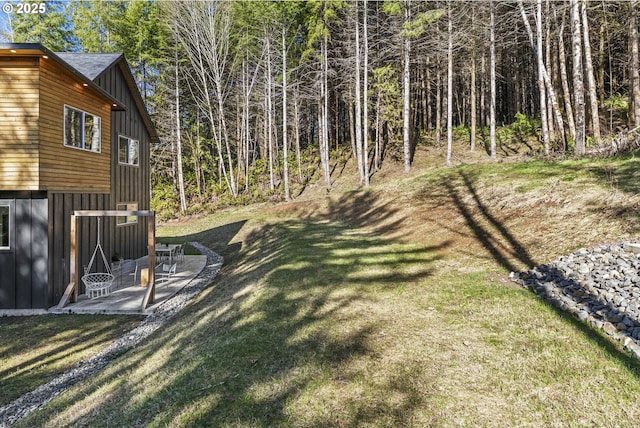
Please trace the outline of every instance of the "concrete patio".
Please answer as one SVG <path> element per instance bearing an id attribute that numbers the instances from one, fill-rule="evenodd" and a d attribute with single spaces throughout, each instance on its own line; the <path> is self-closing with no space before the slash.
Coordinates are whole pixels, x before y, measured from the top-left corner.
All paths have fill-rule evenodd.
<path id="1" fill-rule="evenodd" d="M 69 304 L 63 308 L 53 307 L 49 309 L 48 313 L 77 313 L 100 314 L 129 314 L 133 315 L 148 314 L 154 312 L 157 307 L 170 298 L 195 278 L 205 267 L 207 260 L 206 255 L 190 255 L 184 257 L 183 261 L 178 262 L 176 273 L 167 281 L 157 281 L 160 277 L 156 274 L 155 298 L 153 303 L 149 304 L 147 308 L 143 310 L 141 306 L 147 287 L 140 286 L 140 273 L 138 273 L 135 282 L 132 276 L 128 275 L 117 276 L 112 285 L 111 294 L 90 299 L 84 294 L 78 296 L 77 302 Z M 140 265 L 145 265 L 143 259 Z"/>

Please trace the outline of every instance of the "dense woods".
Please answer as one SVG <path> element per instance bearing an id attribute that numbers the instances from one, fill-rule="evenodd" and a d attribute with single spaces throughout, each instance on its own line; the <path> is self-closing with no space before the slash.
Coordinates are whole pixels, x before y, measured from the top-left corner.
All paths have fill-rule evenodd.
<path id="1" fill-rule="evenodd" d="M 132 65 L 142 93 L 150 109 L 162 141 L 153 151 L 153 199 L 157 210 L 170 214 L 204 209 L 223 203 L 241 203 L 269 198 L 290 200 L 310 183 L 318 181 L 330 191 L 332 168 L 348 159 L 354 159 L 361 184 L 367 186 L 385 162 L 409 171 L 418 145 L 444 145 L 447 163 L 451 164 L 454 150 L 485 151 L 490 158 L 525 151 L 541 155 L 562 154 L 581 156 L 590 150 L 605 150 L 620 143 L 620 136 L 633 134 L 640 123 L 640 87 L 637 2 L 597 0 L 463 1 L 373 0 L 343 1 L 155 1 L 109 2 L 95 1 L 48 2 L 45 14 L 11 15 L 4 38 L 13 42 L 39 41 L 56 51 L 124 52 Z"/>

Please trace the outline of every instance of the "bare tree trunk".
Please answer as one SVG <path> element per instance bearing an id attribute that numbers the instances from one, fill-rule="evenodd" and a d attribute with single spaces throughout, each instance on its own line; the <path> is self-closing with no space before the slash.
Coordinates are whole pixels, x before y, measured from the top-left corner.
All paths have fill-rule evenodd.
<path id="1" fill-rule="evenodd" d="M 475 151 L 477 127 L 477 103 L 476 96 L 477 98 L 476 83 L 476 51 L 475 46 L 471 53 L 470 80 L 470 126 L 470 150 L 471 152 Z"/>
<path id="2" fill-rule="evenodd" d="M 179 76 L 177 59 L 176 57 L 175 72 L 175 100 L 176 112 L 175 110 L 176 118 L 176 154 L 178 182 L 178 188 L 180 200 L 181 214 L 186 213 L 187 208 L 184 183 L 182 148 L 180 104 Z"/>
<path id="3" fill-rule="evenodd" d="M 282 66 L 283 68 L 282 73 L 283 77 L 282 88 L 282 100 L 283 104 L 282 109 L 282 128 L 283 136 L 282 134 L 283 148 L 283 175 L 285 198 L 287 202 L 291 200 L 288 165 L 289 165 L 288 154 L 288 145 L 287 114 L 287 63 L 286 56 L 287 58 L 286 39 L 286 27 L 283 21 L 282 28 Z"/>
<path id="4" fill-rule="evenodd" d="M 599 105 L 603 108 L 605 101 L 605 44 L 606 20 L 606 16 L 603 12 L 600 22 L 599 31 L 598 65 L 598 87 L 600 88 L 599 95 Z M 604 0 L 601 3 L 604 9 L 605 4 Z"/>
<path id="5" fill-rule="evenodd" d="M 200 3 L 172 2 L 170 8 L 172 28 L 177 38 L 184 48 L 183 52 L 192 65 L 194 73 L 190 76 L 196 90 L 194 94 L 199 107 L 209 121 L 219 158 L 220 180 L 224 180 L 230 193 L 234 197 L 238 196 L 235 177 L 233 153 L 226 125 L 224 102 L 229 90 L 225 79 L 230 58 L 229 49 L 229 35 L 231 27 L 229 12 L 225 5 L 218 3 L 211 5 Z"/>
<path id="6" fill-rule="evenodd" d="M 196 120 L 196 129 L 195 142 L 192 134 L 189 134 L 191 143 L 192 151 L 193 155 L 192 156 L 195 178 L 196 176 L 196 181 L 197 193 L 200 198 L 202 196 L 203 186 L 202 184 L 203 180 L 203 174 L 201 166 L 201 160 L 202 150 L 200 138 L 200 119 L 198 114 Z"/>
<path id="7" fill-rule="evenodd" d="M 637 14 L 637 1 L 633 0 L 630 4 L 631 10 L 630 28 L 631 60 L 631 89 L 633 104 L 633 122 L 637 127 L 640 123 L 640 81 L 639 62 L 640 58 L 638 36 L 638 31 L 637 27 L 638 23 Z"/>
<path id="8" fill-rule="evenodd" d="M 349 138 L 351 146 L 352 155 L 357 162 L 358 157 L 358 153 L 356 143 L 356 139 L 355 135 L 356 133 L 355 112 L 354 114 L 355 106 L 355 102 L 352 107 L 350 100 L 348 106 L 349 128 Z M 351 87 L 349 89 L 349 100 L 353 99 L 352 98 Z"/>
<path id="9" fill-rule="evenodd" d="M 544 83 L 544 105 L 541 99 L 541 120 L 543 112 L 546 119 L 543 124 L 543 139 L 546 134 L 545 146 L 545 150 L 550 141 L 550 135 L 548 123 L 549 114 L 554 114 L 555 121 L 561 137 L 564 142 L 564 123 L 553 84 L 544 64 L 543 48 L 539 46 L 542 42 L 541 4 L 537 4 L 537 15 L 541 16 L 536 19 L 537 38 L 534 37 L 522 0 L 518 1 L 522 18 L 533 49 L 536 53 L 538 60 L 538 83 L 539 89 L 541 92 L 540 81 L 540 77 Z M 547 95 L 551 102 L 552 110 L 548 110 Z"/>
<path id="10" fill-rule="evenodd" d="M 321 162 L 324 175 L 327 192 L 331 190 L 331 183 L 329 155 L 328 119 L 328 35 L 325 33 L 321 46 L 323 62 L 322 60 L 321 87 L 321 108 L 319 113 L 320 119 L 319 129 L 321 129 Z"/>
<path id="11" fill-rule="evenodd" d="M 543 56 L 543 41 L 541 23 L 542 18 L 541 9 L 541 0 L 537 0 L 536 18 L 537 52 L 538 78 L 538 83 L 540 102 L 540 108 L 542 127 L 544 146 L 544 151 L 548 156 L 550 149 L 550 138 L 547 119 L 546 88 L 545 88 L 543 71 L 544 67 Z"/>
<path id="12" fill-rule="evenodd" d="M 576 133 L 575 150 L 577 155 L 581 156 L 585 154 L 586 147 L 585 124 L 584 84 L 583 81 L 582 55 L 580 17 L 580 6 L 577 0 L 570 0 L 571 8 L 573 68 L 573 81 L 576 119 Z"/>
<path id="13" fill-rule="evenodd" d="M 409 172 L 411 168 L 411 152 L 410 129 L 410 60 L 411 42 L 409 37 L 404 37 L 403 54 L 403 75 L 402 79 L 403 85 L 403 139 L 404 167 L 404 172 Z M 410 22 L 410 10 L 409 5 L 405 5 L 405 22 Z"/>
<path id="14" fill-rule="evenodd" d="M 554 120 L 552 96 L 553 89 L 552 84 L 549 84 L 552 80 L 554 65 L 551 61 L 551 51 L 552 41 L 550 33 L 550 19 L 548 19 L 549 13 L 549 0 L 545 0 L 546 11 L 545 12 L 545 39 L 546 43 L 544 43 L 545 59 L 544 63 L 545 65 L 545 79 L 547 94 L 547 109 L 548 115 L 547 115 L 549 135 L 550 141 L 552 142 L 556 140 L 556 132 L 554 124 Z M 561 134 L 563 129 L 558 130 Z"/>
<path id="15" fill-rule="evenodd" d="M 368 98 L 368 67 L 369 69 L 368 49 L 368 1 L 364 0 L 363 31 L 363 46 L 364 50 L 363 55 L 364 66 L 363 75 L 363 151 L 363 161 L 364 183 L 367 188 L 370 184 L 369 173 L 369 157 L 368 153 L 369 149 L 368 145 L 369 141 L 369 121 Z"/>
<path id="16" fill-rule="evenodd" d="M 267 68 L 266 79 L 266 104 L 267 134 L 266 134 L 268 154 L 269 178 L 269 187 L 272 192 L 275 189 L 274 174 L 274 159 L 273 136 L 273 116 L 272 93 L 272 74 L 271 47 L 269 35 L 266 35 L 266 64 Z"/>
<path id="17" fill-rule="evenodd" d="M 431 79 L 430 62 L 428 57 L 426 60 L 426 110 L 427 119 L 426 117 L 426 125 L 429 130 L 429 135 L 433 135 L 431 134 L 433 123 L 433 117 L 431 97 Z"/>
<path id="18" fill-rule="evenodd" d="M 493 0 L 490 0 L 489 4 L 490 10 L 490 148 L 490 155 L 492 159 L 496 159 L 496 64 L 495 41 L 495 10 Z"/>
<path id="19" fill-rule="evenodd" d="M 481 127 L 488 125 L 489 121 L 487 120 L 486 109 L 486 82 L 487 78 L 486 73 L 486 56 L 483 51 L 481 58 L 481 63 L 480 68 L 481 72 L 480 87 L 480 100 L 479 104 L 480 110 L 480 121 Z"/>
<path id="20" fill-rule="evenodd" d="M 381 96 L 379 92 L 377 95 L 375 113 L 375 138 L 374 163 L 374 167 L 377 172 L 380 168 L 381 148 L 381 139 L 382 135 L 380 115 L 381 115 Z"/>
<path id="21" fill-rule="evenodd" d="M 436 77 L 436 109 L 435 138 L 437 146 L 440 147 L 442 128 L 442 82 L 441 67 L 437 64 Z"/>
<path id="22" fill-rule="evenodd" d="M 449 3 L 447 8 L 448 20 L 448 40 L 447 63 L 447 146 L 446 165 L 451 167 L 452 145 L 452 124 L 453 84 L 453 27 L 451 13 L 451 4 Z"/>
<path id="23" fill-rule="evenodd" d="M 296 86 L 294 86 L 294 121 L 295 139 L 296 159 L 298 171 L 299 179 L 302 182 L 304 178 L 303 175 L 301 165 L 300 135 L 300 125 L 299 102 L 299 94 L 298 90 Z"/>
<path id="24" fill-rule="evenodd" d="M 563 33 L 565 22 L 565 17 L 563 13 L 563 17 L 558 32 L 558 57 L 560 74 L 563 93 L 564 105 L 571 139 L 575 141 L 576 131 L 574 116 L 567 73 L 566 56 Z"/>
<path id="25" fill-rule="evenodd" d="M 593 135 L 596 144 L 598 144 L 601 140 L 600 124 L 596 86 L 592 60 L 588 21 L 586 6 L 586 0 L 581 0 L 581 14 L 583 27 L 583 33 L 585 65 L 585 70 L 587 74 L 587 80 L 588 84 L 591 110 L 592 127 Z"/>
<path id="26" fill-rule="evenodd" d="M 244 138 L 243 141 L 244 161 L 243 165 L 244 167 L 245 191 L 248 191 L 249 187 L 249 157 L 250 131 L 250 89 L 252 86 L 247 85 L 248 77 L 245 77 L 245 87 L 243 99 L 243 122 L 244 130 L 243 134 Z M 245 63 L 244 71 L 245 75 L 247 67 Z M 255 73 L 254 76 L 253 81 L 255 81 L 255 77 L 257 73 Z"/>
<path id="27" fill-rule="evenodd" d="M 362 121 L 361 88 L 361 72 L 360 67 L 361 63 L 360 54 L 360 34 L 358 8 L 358 0 L 355 3 L 355 65 L 355 127 L 356 149 L 356 160 L 360 177 L 360 183 L 364 182 L 363 156 L 362 133 Z"/>

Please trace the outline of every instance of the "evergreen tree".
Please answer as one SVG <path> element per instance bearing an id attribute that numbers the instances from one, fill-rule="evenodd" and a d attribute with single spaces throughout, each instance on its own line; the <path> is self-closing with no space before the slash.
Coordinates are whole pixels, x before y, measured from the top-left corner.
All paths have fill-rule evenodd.
<path id="1" fill-rule="evenodd" d="M 41 13 L 12 13 L 9 17 L 10 33 L 2 35 L 7 39 L 16 43 L 40 43 L 53 51 L 66 51 L 74 49 L 76 45 L 76 41 L 73 35 L 73 27 L 68 18 L 70 11 L 70 7 L 67 2 L 57 1 L 47 1 L 45 11 Z"/>

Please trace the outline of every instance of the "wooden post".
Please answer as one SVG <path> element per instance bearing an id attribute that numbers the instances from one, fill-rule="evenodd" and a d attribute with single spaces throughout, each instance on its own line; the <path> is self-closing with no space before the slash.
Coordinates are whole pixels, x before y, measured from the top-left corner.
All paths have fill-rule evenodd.
<path id="1" fill-rule="evenodd" d="M 63 308 L 70 303 L 77 301 L 78 291 L 78 265 L 77 261 L 78 249 L 78 229 L 77 225 L 78 217 L 72 213 L 70 223 L 70 281 L 58 305 L 59 308 Z"/>
<path id="2" fill-rule="evenodd" d="M 61 309 L 71 302 L 76 302 L 78 294 L 78 282 L 80 278 L 79 271 L 78 257 L 79 245 L 79 234 L 78 223 L 79 217 L 101 217 L 130 216 L 145 217 L 149 218 L 148 225 L 148 247 L 149 279 L 150 285 L 147 289 L 142 302 L 143 311 L 150 304 L 154 302 L 155 296 L 155 231 L 156 227 L 155 218 L 155 212 L 151 211 L 98 210 L 77 210 L 71 213 L 70 235 L 70 261 L 69 265 L 70 273 L 70 281 L 58 305 Z"/>
<path id="3" fill-rule="evenodd" d="M 153 215 L 149 218 L 148 225 L 148 265 L 149 285 L 148 285 L 142 302 L 141 309 L 145 310 L 149 304 L 153 304 L 155 297 L 155 226 L 155 215 Z"/>

